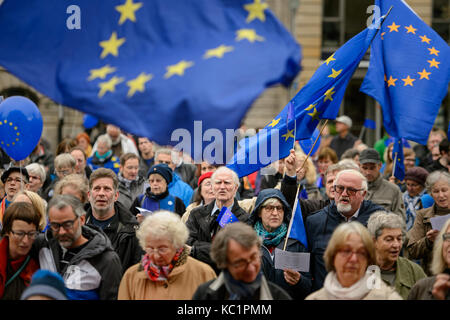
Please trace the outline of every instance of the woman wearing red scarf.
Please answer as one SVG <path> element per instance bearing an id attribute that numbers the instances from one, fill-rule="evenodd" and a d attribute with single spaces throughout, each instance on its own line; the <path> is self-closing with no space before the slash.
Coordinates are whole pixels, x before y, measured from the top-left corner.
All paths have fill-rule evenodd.
<path id="1" fill-rule="evenodd" d="M 208 265 L 189 256 L 188 248 L 185 243 L 188 237 L 188 229 L 177 214 L 161 210 L 145 218 L 137 232 L 137 236 L 146 253 L 143 257 L 141 262 L 129 268 L 125 273 L 120 284 L 118 296 L 118 300 L 190 300 L 199 285 L 216 277 L 214 270 Z"/>
<path id="2" fill-rule="evenodd" d="M 1 230 L 0 251 L 0 299 L 7 300 L 11 300 L 20 299 L 21 294 L 30 283 L 32 275 L 39 267 L 38 263 L 30 257 L 29 253 L 33 243 L 39 233 L 40 214 L 35 211 L 31 204 L 22 202 L 17 202 L 10 205 L 5 212 L 3 220 L 3 229 Z"/>

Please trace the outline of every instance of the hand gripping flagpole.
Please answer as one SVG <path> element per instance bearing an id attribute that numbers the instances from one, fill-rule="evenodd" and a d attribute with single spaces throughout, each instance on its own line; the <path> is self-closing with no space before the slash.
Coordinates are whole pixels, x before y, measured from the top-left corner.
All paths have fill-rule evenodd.
<path id="1" fill-rule="evenodd" d="M 300 187 L 300 184 L 298 184 L 293 209 L 293 213 L 291 216 L 289 225 L 283 249 L 284 251 L 286 250 L 287 242 L 288 239 L 291 231 L 295 213 L 298 203 L 298 199 Z M 326 119 L 320 131 L 311 148 L 301 166 L 299 170 L 302 170 L 311 153 L 319 139 L 322 134 L 322 132 L 326 126 L 328 122 L 328 119 Z"/>

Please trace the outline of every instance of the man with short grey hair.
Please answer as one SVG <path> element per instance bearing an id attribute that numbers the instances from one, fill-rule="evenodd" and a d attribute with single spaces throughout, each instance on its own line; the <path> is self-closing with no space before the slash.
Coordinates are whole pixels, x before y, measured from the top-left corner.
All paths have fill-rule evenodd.
<path id="1" fill-rule="evenodd" d="M 401 217 L 406 221 L 406 212 L 402 193 L 399 187 L 383 178 L 380 172 L 381 166 L 382 165 L 379 154 L 374 148 L 369 148 L 362 151 L 360 155 L 360 168 L 361 172 L 366 178 L 368 182 L 368 191 L 365 197 L 366 200 L 369 200 L 383 207 L 388 211 L 395 213 Z"/>
<path id="2" fill-rule="evenodd" d="M 241 221 L 246 222 L 249 216 L 247 212 L 239 206 L 238 202 L 235 198 L 239 185 L 239 180 L 235 172 L 226 167 L 222 166 L 217 169 L 211 177 L 213 188 L 213 192 L 216 199 L 207 205 L 201 206 L 193 209 L 186 223 L 190 233 L 187 244 L 191 246 L 191 256 L 204 262 L 210 264 L 217 272 L 219 271 L 210 257 L 210 252 L 211 242 L 215 235 L 221 228 L 216 220 L 222 208 L 226 207 Z"/>
<path id="3" fill-rule="evenodd" d="M 308 242 L 308 248 L 311 253 L 311 266 L 310 271 L 313 277 L 313 291 L 320 289 L 327 273 L 324 262 L 323 256 L 329 240 L 332 234 L 339 224 L 352 221 L 357 221 L 366 226 L 370 215 L 376 211 L 385 209 L 369 201 L 364 199 L 367 189 L 367 182 L 365 178 L 359 171 L 352 169 L 347 169 L 338 172 L 334 182 L 334 202 L 314 214 L 307 217 L 305 225 Z"/>
<path id="4" fill-rule="evenodd" d="M 64 279 L 69 299 L 74 300 L 115 300 L 122 275 L 122 267 L 118 256 L 114 251 L 107 236 L 97 228 L 85 225 L 85 213 L 82 203 L 75 197 L 68 195 L 55 195 L 48 204 L 48 213 L 49 227 L 45 234 L 38 237 L 33 244 L 33 248 L 38 251 L 40 268 L 59 273 Z"/>

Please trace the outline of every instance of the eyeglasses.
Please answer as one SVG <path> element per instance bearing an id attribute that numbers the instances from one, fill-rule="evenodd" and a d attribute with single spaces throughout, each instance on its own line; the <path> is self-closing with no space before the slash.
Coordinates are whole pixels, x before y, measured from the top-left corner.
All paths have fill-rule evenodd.
<path id="1" fill-rule="evenodd" d="M 339 194 L 341 194 L 345 191 L 343 190 L 347 190 L 347 194 L 350 196 L 354 196 L 358 191 L 362 191 L 365 189 L 357 189 L 350 187 L 345 187 L 341 185 L 334 185 L 334 191 L 338 193 Z"/>
<path id="2" fill-rule="evenodd" d="M 229 264 L 231 267 L 237 270 L 243 270 L 247 268 L 249 264 L 255 264 L 255 263 L 260 261 L 261 255 L 259 252 L 255 254 L 248 260 L 244 259 L 242 259 L 237 261 Z"/>
<path id="3" fill-rule="evenodd" d="M 343 258 L 348 259 L 354 254 L 355 254 L 358 259 L 367 259 L 367 253 L 363 251 L 353 251 L 349 249 L 341 249 L 343 250 L 337 250 L 339 251 L 337 252 L 341 254 Z"/>
<path id="4" fill-rule="evenodd" d="M 21 240 L 25 237 L 25 235 L 29 238 L 27 239 L 35 240 L 39 234 L 39 232 L 37 231 L 23 232 L 25 231 L 15 231 L 11 230 L 11 232 L 16 239 Z"/>
<path id="5" fill-rule="evenodd" d="M 13 181 L 17 183 L 21 183 L 22 179 L 18 178 L 10 178 L 10 177 L 6 179 L 6 182 L 9 183 L 13 182 Z"/>
<path id="6" fill-rule="evenodd" d="M 73 172 L 70 170 L 55 170 L 55 173 L 61 175 L 65 176 L 70 174 Z"/>
<path id="7" fill-rule="evenodd" d="M 150 255 L 155 254 L 156 252 L 160 255 L 164 255 L 170 252 L 170 248 L 168 247 L 161 247 L 157 248 L 145 247 L 145 251 Z"/>
<path id="8" fill-rule="evenodd" d="M 283 212 L 284 210 L 283 206 L 275 206 L 271 205 L 267 205 L 262 207 L 263 208 L 270 213 L 272 213 L 276 208 L 277 212 Z"/>
<path id="9" fill-rule="evenodd" d="M 443 237 L 443 241 L 446 242 L 450 242 L 450 233 L 445 233 L 441 236 Z"/>
<path id="10" fill-rule="evenodd" d="M 75 222 L 78 218 L 78 217 L 73 220 L 69 220 L 62 223 L 50 222 L 50 227 L 52 231 L 57 232 L 59 231 L 62 226 L 65 230 L 69 230 L 72 229 Z"/>

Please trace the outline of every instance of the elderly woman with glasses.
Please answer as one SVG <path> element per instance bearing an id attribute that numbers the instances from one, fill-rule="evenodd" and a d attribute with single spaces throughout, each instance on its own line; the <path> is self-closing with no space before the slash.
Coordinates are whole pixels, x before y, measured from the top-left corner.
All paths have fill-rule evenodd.
<path id="1" fill-rule="evenodd" d="M 5 212 L 1 233 L 0 248 L 0 299 L 5 300 L 18 300 L 23 292 L 30 283 L 33 273 L 40 268 L 38 264 L 30 255 L 30 251 L 33 243 L 39 233 L 39 226 L 41 218 L 40 214 L 35 210 L 31 204 L 23 202 L 17 202 L 11 204 Z"/>
<path id="2" fill-rule="evenodd" d="M 279 269 L 275 269 L 274 256 L 275 258 L 275 247 L 283 251 L 286 240 L 288 228 L 292 215 L 292 211 L 283 194 L 277 189 L 264 189 L 258 195 L 256 200 L 255 207 L 247 223 L 251 225 L 263 240 L 261 248 L 262 256 L 262 269 L 267 279 L 285 289 L 292 298 L 303 300 L 311 291 L 311 275 L 307 272 L 300 272 L 289 269 L 283 270 Z M 285 250 L 293 252 L 307 252 L 305 246 L 300 241 L 288 237 Z"/>
<path id="3" fill-rule="evenodd" d="M 188 248 L 185 244 L 188 237 L 188 229 L 177 214 L 161 210 L 147 216 L 141 224 L 137 234 L 140 244 L 146 253 L 143 257 L 141 262 L 129 268 L 125 273 L 121 281 L 118 294 L 118 300 L 182 300 L 191 299 L 193 294 L 199 285 L 216 277 L 214 270 L 208 265 L 189 256 Z"/>
<path id="4" fill-rule="evenodd" d="M 373 238 L 375 247 L 376 259 L 376 263 L 381 270 L 381 276 L 382 280 L 392 287 L 401 295 L 403 299 L 407 298 L 410 291 L 414 284 L 419 280 L 426 277 L 426 275 L 421 267 L 417 264 L 403 257 L 399 256 L 403 245 L 403 241 L 406 234 L 406 230 L 405 223 L 401 217 L 392 213 L 379 211 L 372 214 L 368 221 L 367 227 Z"/>
<path id="5" fill-rule="evenodd" d="M 442 216 L 450 214 L 450 173 L 443 171 L 434 171 L 427 176 L 426 183 L 426 187 L 429 194 L 434 198 L 434 203 L 431 207 L 417 211 L 417 215 L 413 226 L 406 236 L 408 236 L 407 253 L 409 254 L 408 259 L 421 259 L 421 265 L 427 275 L 431 275 L 430 267 L 431 263 L 433 244 L 439 232 L 439 231 L 432 228 L 431 218 L 438 216 Z"/>
<path id="6" fill-rule="evenodd" d="M 434 300 L 432 299 L 441 300 L 450 300 L 450 219 L 446 221 L 446 222 L 436 238 L 434 244 L 432 261 L 431 266 L 432 276 L 419 280 L 411 290 L 407 300 Z"/>
<path id="7" fill-rule="evenodd" d="M 386 285 L 380 278 L 378 268 L 370 266 L 376 263 L 375 247 L 369 232 L 363 225 L 358 222 L 354 221 L 347 223 L 342 223 L 336 228 L 331 237 L 324 255 L 325 262 L 328 273 L 325 279 L 324 287 L 308 296 L 305 300 L 400 300 L 402 299 L 394 289 Z"/>

